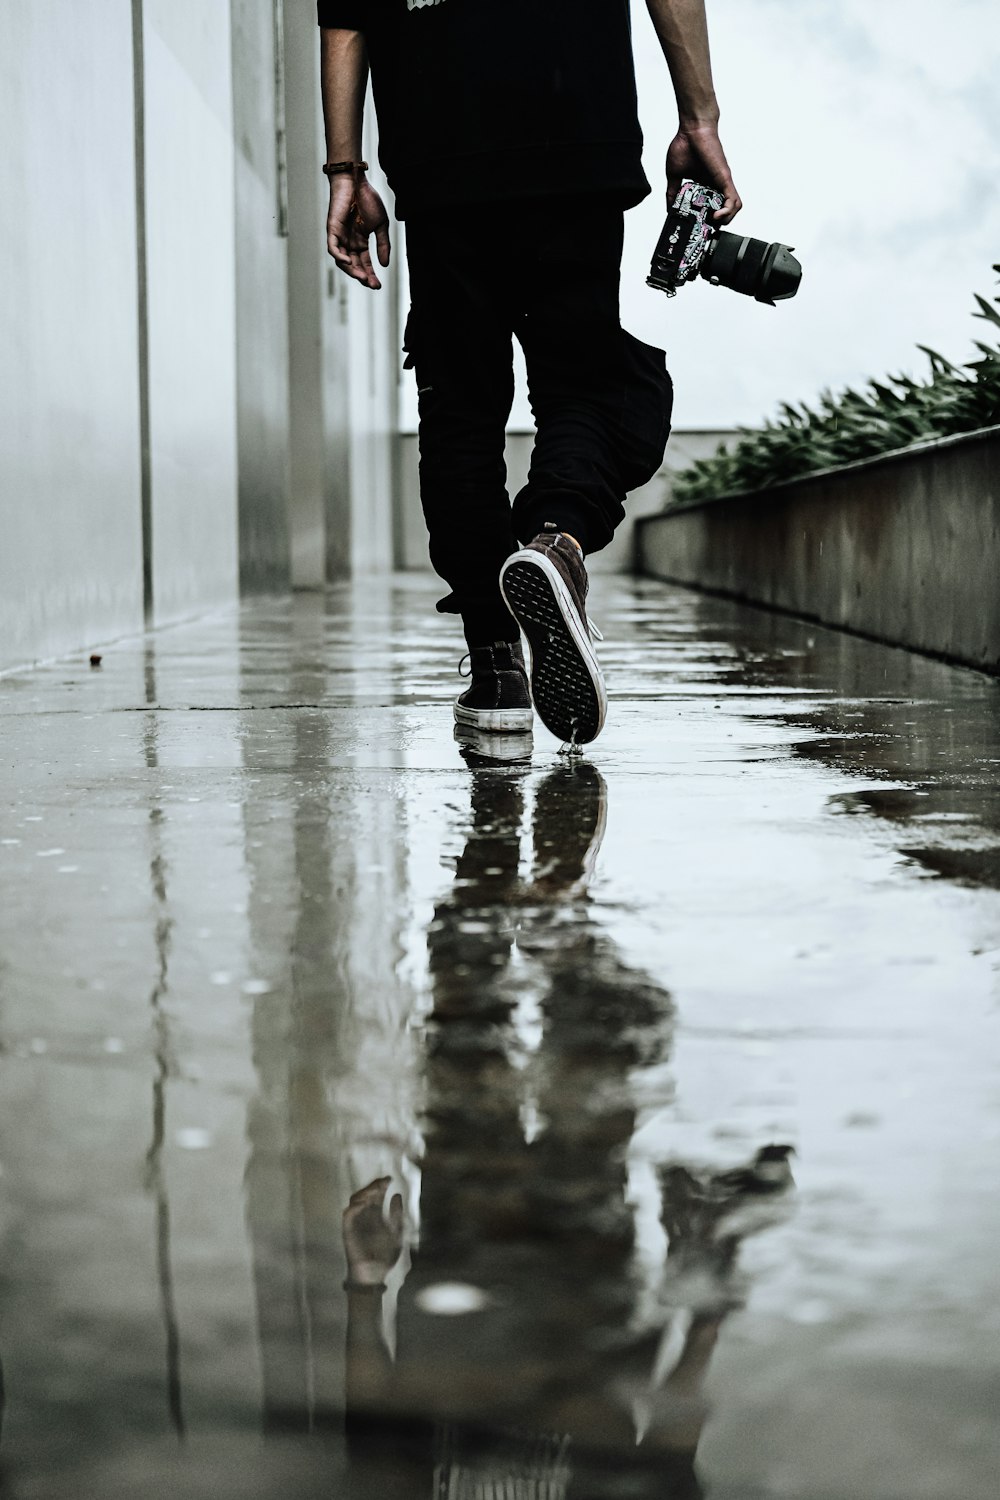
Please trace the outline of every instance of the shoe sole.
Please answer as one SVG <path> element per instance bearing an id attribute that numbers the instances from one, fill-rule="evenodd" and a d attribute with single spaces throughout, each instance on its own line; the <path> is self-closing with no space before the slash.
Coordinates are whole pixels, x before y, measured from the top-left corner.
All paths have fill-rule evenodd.
<path id="1" fill-rule="evenodd" d="M 500 591 L 527 639 L 531 656 L 531 687 L 535 708 L 547 728 L 562 741 L 582 745 L 595 739 L 605 724 L 607 699 L 603 676 L 582 618 L 556 566 L 543 554 L 526 550 L 513 555 L 500 569 Z"/>
<path id="2" fill-rule="evenodd" d="M 491 733 L 529 733 L 533 730 L 534 715 L 531 708 L 482 710 L 469 708 L 456 702 L 454 706 L 454 716 L 456 724 Z"/>

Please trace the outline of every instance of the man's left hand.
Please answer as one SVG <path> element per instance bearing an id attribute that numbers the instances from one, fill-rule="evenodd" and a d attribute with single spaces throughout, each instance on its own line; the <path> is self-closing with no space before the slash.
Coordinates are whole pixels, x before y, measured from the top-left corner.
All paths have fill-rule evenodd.
<path id="1" fill-rule="evenodd" d="M 717 126 L 711 122 L 681 126 L 668 149 L 666 163 L 668 190 L 668 207 L 672 206 L 680 189 L 682 180 L 687 178 L 718 190 L 723 196 L 723 205 L 712 217 L 716 225 L 728 224 L 742 208 L 742 202 L 734 184 L 730 168 L 720 141 Z"/>

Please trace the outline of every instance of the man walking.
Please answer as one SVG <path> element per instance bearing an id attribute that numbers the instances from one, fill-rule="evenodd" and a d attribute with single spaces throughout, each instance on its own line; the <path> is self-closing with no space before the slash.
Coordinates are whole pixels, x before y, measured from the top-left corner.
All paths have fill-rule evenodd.
<path id="1" fill-rule="evenodd" d="M 650 193 L 642 164 L 628 0 L 319 0 L 329 190 L 328 249 L 341 270 L 374 291 L 381 286 L 368 249 L 373 235 L 379 266 L 390 263 L 389 218 L 361 159 L 363 110 L 369 67 L 379 125 L 380 159 L 406 225 L 411 302 L 404 344 L 419 390 L 420 488 L 433 565 L 452 591 L 437 608 L 461 615 L 471 662 L 471 684 L 455 703 L 456 720 L 485 731 L 530 731 L 533 708 L 558 738 L 582 745 L 596 737 L 604 723 L 607 699 L 587 617 L 585 557 L 611 541 L 628 491 L 647 481 L 662 463 L 673 393 L 663 354 L 621 330 L 618 297 L 625 211 Z M 728 223 L 741 206 L 719 138 L 704 0 L 646 0 L 677 96 L 679 128 L 667 151 L 668 195 L 688 176 L 721 190 L 725 200 L 716 222 Z M 537 433 L 527 483 L 511 504 L 506 488 L 505 429 L 513 397 L 512 338 L 523 345 Z M 522 629 L 532 653 L 530 693 L 520 642 Z"/>

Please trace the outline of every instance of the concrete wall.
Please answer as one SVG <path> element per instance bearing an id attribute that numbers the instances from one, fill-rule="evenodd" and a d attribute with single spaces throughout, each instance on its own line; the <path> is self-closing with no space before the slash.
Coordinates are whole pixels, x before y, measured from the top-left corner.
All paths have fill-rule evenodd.
<path id="1" fill-rule="evenodd" d="M 636 568 L 636 547 L 637 525 L 644 516 L 659 513 L 671 499 L 673 475 L 689 466 L 694 460 L 714 454 L 719 446 L 731 443 L 737 435 L 730 429 L 676 429 L 671 434 L 661 469 L 648 483 L 629 494 L 626 505 L 626 516 L 609 547 L 592 557 L 590 572 L 633 573 Z"/>
<path id="2" fill-rule="evenodd" d="M 325 529 L 326 578 L 332 580 L 392 569 L 395 561 L 394 536 L 395 515 L 394 492 L 397 465 L 398 391 L 401 363 L 398 326 L 398 251 L 395 246 L 390 270 L 378 269 L 383 288 L 376 293 L 346 278 L 327 256 L 322 260 L 321 359 L 323 521 Z M 369 178 L 391 209 L 392 198 L 377 164 L 378 151 L 373 102 L 368 95 L 363 156 L 370 163 Z M 323 243 L 328 191 L 320 170 L 322 155 L 314 156 L 314 243 Z"/>
<path id="3" fill-rule="evenodd" d="M 236 597 L 238 578 L 237 502 L 234 171 L 230 17 L 228 0 L 144 0 L 145 192 L 147 236 L 153 592 L 153 620 L 158 624 Z"/>
<path id="4" fill-rule="evenodd" d="M 290 414 L 290 499 L 288 519 L 292 585 L 301 588 L 321 588 L 326 579 L 326 488 L 324 386 L 324 302 L 328 277 L 321 256 L 324 190 L 316 13 L 312 5 L 297 3 L 285 7 L 286 109 L 290 235 L 288 262 L 288 302 Z"/>
<path id="5" fill-rule="evenodd" d="M 131 16 L 127 4 L 108 5 L 105 0 L 34 0 L 0 6 L 0 205 L 0 669 L 65 652 L 142 626 L 143 606 Z"/>
<path id="6" fill-rule="evenodd" d="M 673 475 L 696 459 L 714 454 L 720 443 L 731 442 L 736 435 L 729 429 L 691 429 L 672 432 L 662 468 L 653 479 L 628 497 L 626 517 L 608 548 L 592 556 L 589 567 L 592 572 L 631 573 L 635 565 L 635 527 L 640 517 L 661 512 L 669 500 Z M 397 487 L 397 566 L 406 569 L 424 569 L 428 567 L 426 531 L 419 502 L 418 447 L 416 432 L 404 432 L 399 439 L 400 460 Z M 512 498 L 526 482 L 534 436 L 531 431 L 509 431 L 507 437 L 508 490 Z"/>
<path id="7" fill-rule="evenodd" d="M 952 438 L 775 487 L 770 491 L 679 508 L 639 523 L 639 563 L 644 573 L 710 589 L 1000 674 L 1000 426 L 975 434 Z"/>
<path id="8" fill-rule="evenodd" d="M 287 253 L 288 249 L 287 184 L 285 179 L 283 25 L 281 0 L 232 0 L 232 53 L 235 165 L 237 355 L 240 577 L 245 590 L 277 590 L 288 586 L 289 414 Z"/>
<path id="9" fill-rule="evenodd" d="M 326 577 L 330 580 L 344 579 L 350 574 L 353 539 L 352 514 L 352 456 L 354 443 L 350 428 L 352 400 L 350 386 L 361 378 L 351 367 L 352 321 L 363 306 L 364 291 L 339 272 L 328 256 L 324 270 L 325 286 L 322 327 L 323 339 L 323 366 L 327 374 L 322 391 L 325 441 L 324 454 L 324 506 Z"/>
<path id="10" fill-rule="evenodd" d="M 342 383 L 349 393 L 351 492 L 350 572 L 355 575 L 391 569 L 394 563 L 394 505 L 398 420 L 398 388 L 402 360 L 396 267 L 401 247 L 394 245 L 390 272 L 377 267 L 383 290 L 373 292 L 354 283 L 348 285 L 349 328 L 348 367 L 342 370 Z M 372 101 L 368 98 L 364 153 L 371 166 L 370 179 L 386 201 L 392 201 L 377 165 L 377 142 Z"/>
<path id="11" fill-rule="evenodd" d="M 236 599 L 238 588 L 321 587 L 330 579 L 391 565 L 398 342 L 395 272 L 377 299 L 331 274 L 324 243 L 325 194 L 315 6 L 284 0 L 33 0 L 0 7 L 0 402 L 0 670 L 77 650 Z M 375 161 L 372 118 L 366 150 Z M 286 113 L 288 173 L 283 175 Z"/>
<path id="12" fill-rule="evenodd" d="M 398 356 L 396 270 L 383 276 L 384 290 L 375 294 L 340 274 L 324 251 L 328 188 L 321 170 L 324 154 L 318 68 L 319 36 L 313 5 L 286 5 L 286 104 L 290 233 L 288 297 L 291 473 L 289 520 L 292 583 L 299 588 L 320 588 L 329 580 L 391 567 Z M 386 194 L 378 169 L 373 108 L 369 99 L 364 148 L 372 182 Z"/>

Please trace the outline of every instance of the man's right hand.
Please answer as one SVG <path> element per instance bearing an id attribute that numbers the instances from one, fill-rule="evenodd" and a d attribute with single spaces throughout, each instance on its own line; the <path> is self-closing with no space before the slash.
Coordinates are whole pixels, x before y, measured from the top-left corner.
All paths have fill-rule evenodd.
<path id="1" fill-rule="evenodd" d="M 381 290 L 381 283 L 373 268 L 369 248 L 370 235 L 375 234 L 377 258 L 382 268 L 389 265 L 391 251 L 388 214 L 380 196 L 362 175 L 356 183 L 351 174 L 341 173 L 330 178 L 330 204 L 327 223 L 327 239 L 328 251 L 343 272 L 373 290 Z"/>
<path id="2" fill-rule="evenodd" d="M 343 1216 L 343 1237 L 350 1281 L 359 1285 L 374 1286 L 383 1282 L 401 1256 L 404 1238 L 404 1209 L 401 1195 L 395 1194 L 390 1202 L 387 1218 L 383 1212 L 384 1200 L 391 1181 L 391 1177 L 381 1177 L 353 1194 Z"/>
<path id="3" fill-rule="evenodd" d="M 730 169 L 720 141 L 717 127 L 710 123 L 680 127 L 669 147 L 666 159 L 668 208 L 673 205 L 684 178 L 691 179 L 705 186 L 714 188 L 724 195 L 723 207 L 713 215 L 713 222 L 719 225 L 728 224 L 742 208 L 742 202 L 735 187 Z"/>

